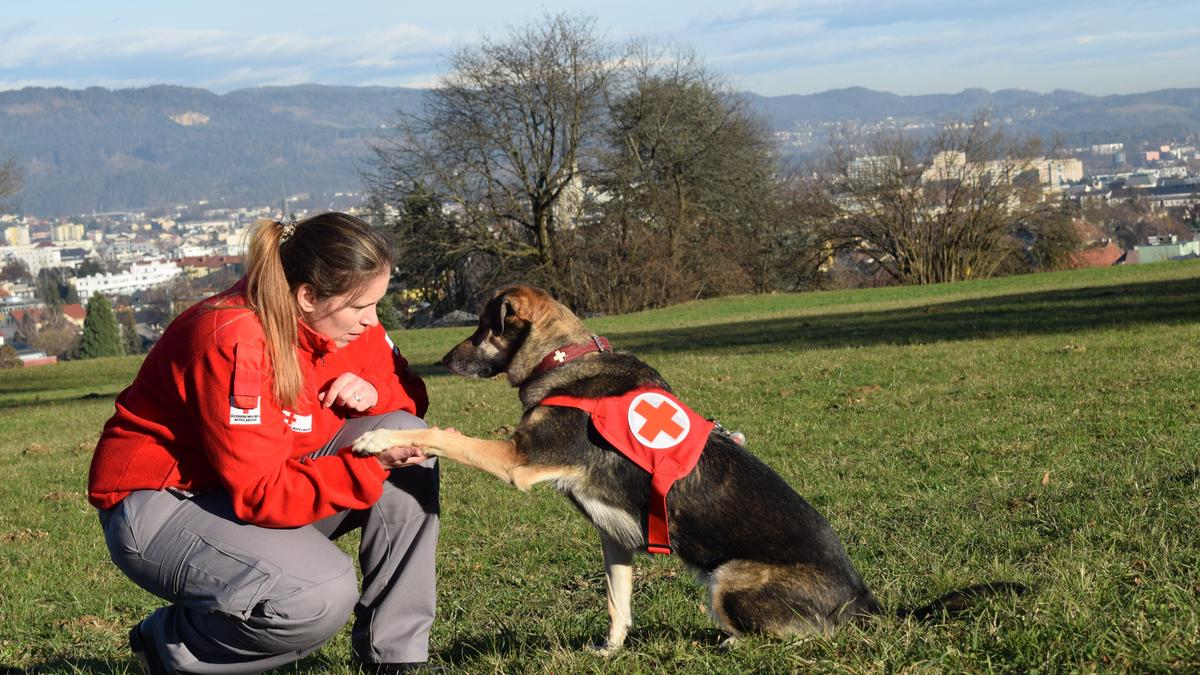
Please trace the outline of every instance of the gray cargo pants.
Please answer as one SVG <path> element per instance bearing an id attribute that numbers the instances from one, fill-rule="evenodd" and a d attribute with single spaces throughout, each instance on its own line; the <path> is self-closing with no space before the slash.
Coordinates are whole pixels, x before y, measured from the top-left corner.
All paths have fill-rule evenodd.
<path id="1" fill-rule="evenodd" d="M 138 490 L 100 516 L 113 562 L 139 586 L 172 603 L 150 614 L 143 626 L 169 670 L 190 673 L 256 673 L 290 663 L 308 655 L 333 636 L 353 614 L 352 647 L 355 657 L 364 662 L 418 662 L 427 660 L 429 633 L 435 610 L 435 551 L 439 529 L 438 502 L 439 476 L 435 459 L 421 465 L 392 470 L 379 501 L 369 509 L 341 512 L 305 527 L 278 529 L 250 525 L 235 517 L 228 497 L 218 490 L 189 498 L 167 491 Z M 424 428 L 424 422 L 408 413 L 398 412 L 348 420 L 326 449 L 344 447 L 370 428 Z M 359 559 L 363 580 L 360 592 L 353 562 L 330 541 L 356 528 L 362 529 Z"/>

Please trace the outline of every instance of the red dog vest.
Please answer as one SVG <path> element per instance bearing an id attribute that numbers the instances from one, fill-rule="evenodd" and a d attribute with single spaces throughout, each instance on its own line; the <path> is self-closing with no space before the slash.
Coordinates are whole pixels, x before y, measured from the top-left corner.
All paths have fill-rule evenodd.
<path id="1" fill-rule="evenodd" d="M 626 457 L 651 474 L 651 492 L 648 513 L 648 553 L 671 554 L 668 529 L 666 497 L 674 482 L 690 473 L 697 463 L 715 423 L 701 417 L 664 389 L 644 388 L 628 392 L 623 395 L 596 399 L 567 396 L 550 396 L 540 404 L 583 409 L 591 414 L 593 424 L 602 436 Z"/>

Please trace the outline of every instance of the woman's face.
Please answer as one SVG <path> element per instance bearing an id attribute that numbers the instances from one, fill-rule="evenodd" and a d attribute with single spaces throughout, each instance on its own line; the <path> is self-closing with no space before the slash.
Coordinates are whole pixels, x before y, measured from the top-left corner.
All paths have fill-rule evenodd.
<path id="1" fill-rule="evenodd" d="M 386 271 L 370 278 L 362 286 L 345 294 L 317 299 L 311 285 L 303 284 L 297 288 L 296 293 L 299 308 L 304 322 L 315 331 L 333 340 L 339 348 L 346 346 L 370 327 L 378 323 L 376 306 L 386 293 L 390 275 Z"/>

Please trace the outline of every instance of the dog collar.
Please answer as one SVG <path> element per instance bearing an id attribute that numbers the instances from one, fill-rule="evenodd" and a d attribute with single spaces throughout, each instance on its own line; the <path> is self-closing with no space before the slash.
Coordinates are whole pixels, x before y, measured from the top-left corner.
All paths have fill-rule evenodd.
<path id="1" fill-rule="evenodd" d="M 545 372 L 588 353 L 612 351 L 609 341 L 603 337 L 593 335 L 589 343 L 566 345 L 558 348 L 546 356 L 534 370 L 534 374 Z"/>

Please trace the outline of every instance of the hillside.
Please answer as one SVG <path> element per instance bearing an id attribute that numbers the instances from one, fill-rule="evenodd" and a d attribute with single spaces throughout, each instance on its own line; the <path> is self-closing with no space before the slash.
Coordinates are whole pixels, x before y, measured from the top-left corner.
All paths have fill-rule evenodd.
<path id="1" fill-rule="evenodd" d="M 431 640 L 431 661 L 454 672 L 727 673 L 766 672 L 1197 672 L 1200 668 L 1200 538 L 1200 459 L 1197 455 L 1200 359 L 1200 261 L 1041 274 L 934 286 L 720 298 L 589 322 L 589 327 L 650 362 L 694 409 L 748 435 L 748 446 L 829 519 L 874 593 L 888 610 L 914 606 L 951 589 L 988 580 L 1016 580 L 1032 587 L 1025 596 L 988 599 L 963 614 L 922 623 L 886 614 L 826 636 L 780 640 L 749 636 L 730 649 L 707 615 L 709 599 L 675 556 L 640 556 L 635 562 L 632 630 L 627 649 L 606 660 L 586 648 L 603 636 L 606 620 L 603 566 L 595 532 L 565 499 L 544 485 L 524 494 L 481 472 L 448 463 L 442 469 L 437 618 Z M 90 453 L 118 391 L 134 377 L 140 358 L 122 357 L 0 372 L 0 569 L 0 671 L 125 673 L 135 669 L 123 643 L 126 630 L 161 602 L 124 578 L 112 565 L 84 493 Z M 454 378 L 433 362 L 471 329 L 397 331 L 395 340 L 430 386 L 430 422 L 489 439 L 506 436 L 522 410 L 508 383 Z M 288 672 L 349 674 L 349 628 Z M 338 542 L 351 555 L 358 540 L 351 534 Z"/>
<path id="2" fill-rule="evenodd" d="M 159 86 L 142 89 L 104 90 L 27 89 L 0 93 L 0 152 L 16 156 L 26 169 L 26 186 L 19 199 L 23 212 L 46 216 L 158 207 L 204 199 L 238 205 L 276 203 L 286 195 L 301 192 L 329 193 L 362 189 L 355 167 L 366 151 L 366 142 L 378 134 L 381 125 L 398 110 L 416 105 L 421 92 L 407 89 L 306 86 L 241 90 L 222 95 L 191 88 Z"/>
<path id="3" fill-rule="evenodd" d="M 1107 134 L 1172 126 L 1189 127 L 1194 131 L 1200 127 L 1200 89 L 1175 89 L 1125 95 L 1095 96 L 1064 90 L 1058 90 L 1045 94 L 1019 89 L 998 90 L 968 89 L 956 94 L 902 96 L 858 87 L 828 91 L 809 95 L 766 97 L 750 95 L 756 106 L 769 116 L 775 128 L 783 129 L 798 123 L 817 123 L 841 120 L 878 121 L 890 117 L 898 119 L 921 119 L 962 118 L 982 109 L 989 109 L 995 119 L 1012 118 L 1019 127 L 1057 131 L 1064 134 L 1099 133 Z"/>
<path id="4" fill-rule="evenodd" d="M 26 187 L 19 199 L 22 212 L 43 216 L 161 207 L 204 199 L 236 205 L 273 203 L 290 194 L 302 192 L 319 195 L 362 188 L 357 168 L 368 155 L 368 146 L 397 111 L 419 107 L 423 90 L 394 88 L 303 85 L 238 90 L 220 96 L 202 89 L 166 86 L 111 91 L 97 87 L 81 90 L 33 88 L 0 92 L 0 156 L 14 155 L 27 172 Z M 1044 94 L 1020 90 L 987 91 L 976 89 L 945 95 L 903 96 L 853 87 L 804 96 L 747 97 L 777 131 L 852 120 L 867 123 L 887 119 L 924 122 L 961 118 L 988 107 L 997 119 L 1012 118 L 1014 128 L 1045 136 L 1059 136 L 1069 145 L 1147 139 L 1177 139 L 1200 130 L 1200 89 L 1180 89 L 1101 98 L 1062 90 Z"/>

